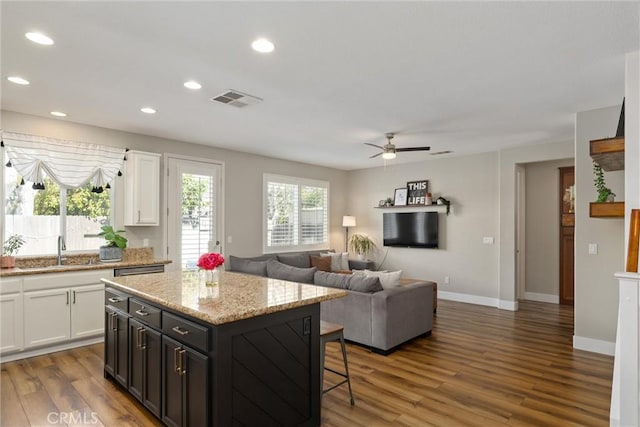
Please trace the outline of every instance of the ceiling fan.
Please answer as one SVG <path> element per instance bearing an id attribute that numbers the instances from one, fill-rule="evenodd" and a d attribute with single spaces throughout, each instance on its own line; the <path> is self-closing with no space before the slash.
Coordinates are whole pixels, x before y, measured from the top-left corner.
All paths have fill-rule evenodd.
<path id="1" fill-rule="evenodd" d="M 397 152 L 425 151 L 429 151 L 431 147 L 416 147 L 398 148 L 390 142 L 394 137 L 394 133 L 388 133 L 384 135 L 387 139 L 387 143 L 383 147 L 375 144 L 369 143 L 364 144 L 378 148 L 382 150 L 382 152 L 375 154 L 369 158 L 374 158 L 381 155 L 383 159 L 388 160 L 395 158 Z"/>

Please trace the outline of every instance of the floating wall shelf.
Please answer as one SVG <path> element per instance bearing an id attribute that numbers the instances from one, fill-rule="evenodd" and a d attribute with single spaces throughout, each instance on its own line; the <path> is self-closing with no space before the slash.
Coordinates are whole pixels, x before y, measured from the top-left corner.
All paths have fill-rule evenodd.
<path id="1" fill-rule="evenodd" d="M 624 202 L 605 202 L 601 203 L 595 202 L 591 202 L 589 209 L 589 216 L 597 218 L 623 218 L 624 216 L 625 206 Z"/>
<path id="2" fill-rule="evenodd" d="M 415 209 L 429 209 L 429 210 L 441 208 L 446 209 L 446 205 L 441 205 L 433 204 L 431 205 L 413 205 L 391 206 L 376 206 L 373 208 L 378 209 L 406 209 L 410 208 Z M 450 204 L 451 207 L 454 204 Z"/>
<path id="3" fill-rule="evenodd" d="M 624 169 L 624 136 L 620 137 L 617 137 L 595 140 L 590 141 L 590 155 L 594 161 L 598 163 L 604 171 L 616 171 Z"/>

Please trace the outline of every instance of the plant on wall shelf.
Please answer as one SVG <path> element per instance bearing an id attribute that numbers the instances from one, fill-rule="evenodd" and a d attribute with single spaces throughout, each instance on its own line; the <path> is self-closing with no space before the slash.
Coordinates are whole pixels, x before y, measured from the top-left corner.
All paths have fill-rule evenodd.
<path id="1" fill-rule="evenodd" d="M 616 195 L 611 189 L 606 186 L 604 178 L 604 173 L 601 167 L 597 162 L 593 161 L 593 171 L 595 176 L 594 181 L 595 185 L 598 195 L 596 202 L 602 203 L 603 202 L 613 201 L 613 199 Z"/>

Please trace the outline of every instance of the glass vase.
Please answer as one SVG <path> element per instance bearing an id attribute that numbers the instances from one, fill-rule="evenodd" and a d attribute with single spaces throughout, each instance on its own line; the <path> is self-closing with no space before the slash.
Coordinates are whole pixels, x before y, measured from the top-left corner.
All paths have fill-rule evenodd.
<path id="1" fill-rule="evenodd" d="M 199 287 L 199 298 L 214 298 L 218 296 L 218 288 L 220 280 L 220 272 L 218 268 L 215 268 L 211 270 L 201 270 L 200 280 Z"/>

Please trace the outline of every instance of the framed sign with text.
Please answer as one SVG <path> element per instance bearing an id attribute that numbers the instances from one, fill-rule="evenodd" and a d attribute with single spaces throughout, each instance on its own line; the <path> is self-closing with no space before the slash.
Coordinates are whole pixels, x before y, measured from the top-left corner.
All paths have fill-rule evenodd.
<path id="1" fill-rule="evenodd" d="M 426 204 L 428 189 L 428 180 L 422 180 L 418 181 L 413 181 L 407 182 L 407 205 L 424 205 Z"/>

